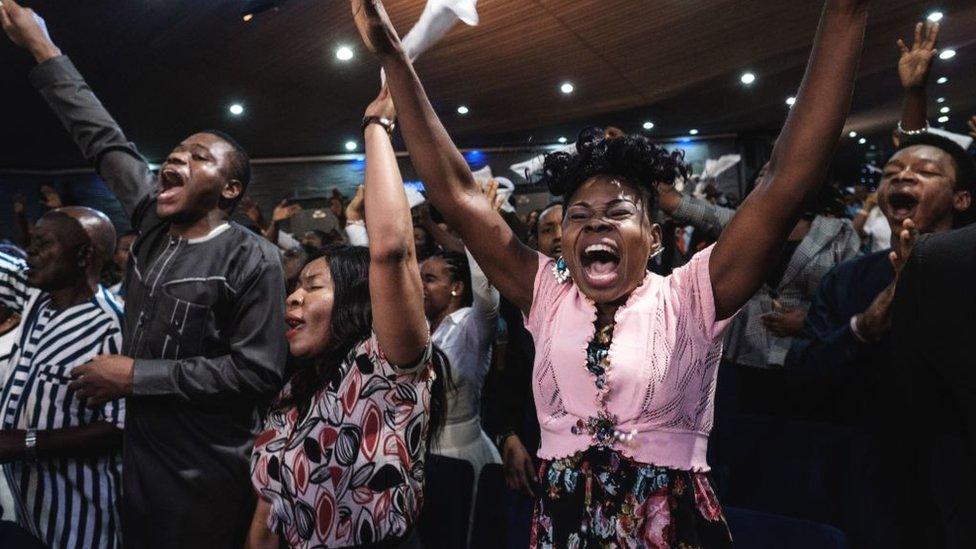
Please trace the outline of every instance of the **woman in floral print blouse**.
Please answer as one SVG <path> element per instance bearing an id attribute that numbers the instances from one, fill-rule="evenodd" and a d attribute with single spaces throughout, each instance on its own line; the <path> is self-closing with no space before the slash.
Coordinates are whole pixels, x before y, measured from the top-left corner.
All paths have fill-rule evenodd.
<path id="1" fill-rule="evenodd" d="M 723 332 L 733 314 L 761 287 L 807 200 L 820 186 L 848 112 L 867 16 L 866 0 L 827 0 L 804 80 L 770 160 L 767 176 L 758 183 L 716 245 L 697 254 L 689 264 L 665 278 L 646 271 L 649 258 L 661 248 L 661 228 L 654 223 L 655 182 L 672 182 L 685 171 L 681 152 L 669 152 L 642 136 L 605 137 L 592 131 L 581 135 L 575 155 L 557 153 L 547 158 L 545 170 L 552 192 L 564 198 L 563 257 L 555 261 L 534 252 L 518 241 L 502 218 L 483 201 L 472 173 L 440 122 L 380 0 L 350 0 L 363 42 L 380 59 L 400 116 L 401 129 L 413 163 L 428 192 L 429 199 L 457 231 L 494 286 L 523 312 L 536 346 L 532 384 L 542 434 L 540 478 L 544 487 L 535 512 L 531 545 L 539 547 L 727 547 L 732 541 L 707 476 L 706 453 Z M 588 78 L 588 98 L 610 105 L 625 100 L 602 92 L 627 86 Z M 553 52 L 552 62 L 568 62 L 566 52 Z M 607 40 L 622 43 L 631 38 L 610 35 Z"/>
<path id="2" fill-rule="evenodd" d="M 282 540 L 291 547 L 341 547 L 357 545 L 409 546 L 416 543 L 416 523 L 423 500 L 424 457 L 431 433 L 442 426 L 445 402 L 442 354 L 431 346 L 424 310 L 421 280 L 413 242 L 409 209 L 390 139 L 394 111 L 386 90 L 367 108 L 364 128 L 366 148 L 365 209 L 370 248 L 344 247 L 332 248 L 305 265 L 298 288 L 287 298 L 287 335 L 291 353 L 305 363 L 282 390 L 253 449 L 251 478 L 260 498 L 248 538 L 248 547 L 277 547 Z"/>

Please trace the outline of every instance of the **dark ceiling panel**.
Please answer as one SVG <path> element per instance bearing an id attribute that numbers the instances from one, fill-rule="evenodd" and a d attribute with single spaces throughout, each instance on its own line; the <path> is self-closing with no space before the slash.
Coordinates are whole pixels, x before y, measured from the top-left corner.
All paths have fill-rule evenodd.
<path id="1" fill-rule="evenodd" d="M 433 101 L 458 143 L 475 147 L 551 142 L 561 135 L 569 136 L 585 121 L 613 123 L 635 132 L 644 118 L 655 121 L 655 134 L 673 137 L 695 127 L 704 133 L 776 132 L 788 112 L 783 100 L 797 90 L 821 5 L 813 0 L 480 0 L 481 26 L 459 27 L 417 63 Z M 46 17 L 55 40 L 70 56 L 129 135 L 150 159 L 158 160 L 186 134 L 210 126 L 231 132 L 259 158 L 339 153 L 345 140 L 357 138 L 360 115 L 378 86 L 378 65 L 361 47 L 345 0 L 288 0 L 279 11 L 262 14 L 249 23 L 241 22 L 237 0 L 90 0 L 78 2 L 42 0 L 30 4 Z M 0 40 L 0 66 L 4 67 L 0 98 L 6 109 L 0 131 L 0 168 L 75 167 L 84 163 L 26 79 L 31 60 L 4 40 Z M 891 0 L 874 4 L 850 127 L 883 136 L 896 120 L 901 91 L 897 80 L 895 39 L 909 36 L 912 25 L 930 6 L 916 1 Z M 938 6 L 947 14 L 942 42 L 959 50 L 954 61 L 936 61 L 937 74 L 951 77 L 948 86 L 934 86 L 932 97 L 945 94 L 953 110 L 950 130 L 963 131 L 963 113 L 976 113 L 976 0 L 954 0 Z M 425 0 L 390 0 L 386 3 L 396 26 L 405 32 L 420 15 Z M 339 43 L 354 46 L 357 58 L 349 64 L 338 63 L 333 52 Z M 738 75 L 748 68 L 760 77 L 748 90 L 738 83 Z M 230 117 L 226 106 L 239 101 L 248 109 L 242 118 Z M 568 79 L 577 86 L 572 97 L 559 94 L 558 85 Z M 461 118 L 454 110 L 462 103 L 471 107 L 470 115 Z"/>

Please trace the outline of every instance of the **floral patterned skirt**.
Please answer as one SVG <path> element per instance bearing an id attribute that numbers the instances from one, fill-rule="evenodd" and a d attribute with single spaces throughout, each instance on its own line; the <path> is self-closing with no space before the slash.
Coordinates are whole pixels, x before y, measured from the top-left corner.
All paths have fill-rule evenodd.
<path id="1" fill-rule="evenodd" d="M 540 470 L 543 492 L 536 504 L 531 531 L 530 546 L 540 548 L 597 548 L 610 547 L 633 548 L 726 548 L 732 545 L 731 536 L 720 506 L 711 487 L 707 474 L 674 470 L 636 462 L 611 449 L 593 447 L 570 457 L 541 463 Z"/>

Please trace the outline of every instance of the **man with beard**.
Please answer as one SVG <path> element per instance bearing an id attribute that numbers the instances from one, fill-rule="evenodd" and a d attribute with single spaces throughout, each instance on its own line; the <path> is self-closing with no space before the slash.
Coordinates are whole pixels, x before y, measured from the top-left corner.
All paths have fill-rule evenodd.
<path id="1" fill-rule="evenodd" d="M 892 229 L 892 248 L 853 259 L 834 268 L 823 279 L 806 318 L 803 337 L 795 340 L 786 359 L 786 373 L 797 388 L 788 400 L 796 405 L 796 411 L 807 418 L 850 425 L 855 429 L 854 500 L 853 546 L 893 547 L 898 538 L 891 504 L 901 483 L 911 480 L 894 478 L 899 466 L 888 458 L 899 453 L 883 432 L 890 423 L 895 397 L 890 333 L 892 300 L 896 285 L 896 271 L 907 259 L 916 234 L 941 233 L 963 223 L 968 217 L 976 170 L 973 161 L 958 144 L 938 135 L 924 133 L 904 137 L 898 151 L 886 162 L 878 192 L 880 206 Z"/>
<path id="2" fill-rule="evenodd" d="M 72 388 L 93 407 L 120 397 L 128 397 L 124 439 L 124 474 L 122 526 L 126 545 L 142 547 L 242 546 L 255 505 L 248 463 L 255 434 L 261 426 L 258 410 L 279 389 L 286 356 L 284 333 L 284 284 L 278 252 L 272 243 L 227 219 L 250 180 L 250 162 L 244 150 L 231 137 L 213 130 L 190 135 L 167 156 L 157 178 L 90 89 L 80 74 L 51 40 L 42 19 L 12 0 L 4 0 L 0 12 L 3 28 L 11 40 L 31 53 L 38 63 L 29 77 L 88 159 L 113 190 L 139 234 L 132 247 L 126 278 L 125 330 L 122 353 L 102 357 L 72 371 Z"/>
<path id="3" fill-rule="evenodd" d="M 87 407 L 84 397 L 69 387 L 70 377 L 78 368 L 98 369 L 102 366 L 82 366 L 102 355 L 118 354 L 122 344 L 122 311 L 112 294 L 98 283 L 103 264 L 111 258 L 115 245 L 115 231 L 105 215 L 85 207 L 58 208 L 44 215 L 31 230 L 27 262 L 0 253 L 0 303 L 22 316 L 0 393 L 0 460 L 4 465 L 5 482 L 14 494 L 16 520 L 51 548 L 115 548 L 119 542 L 117 502 L 121 488 L 123 400 L 101 401 L 96 407 Z"/>

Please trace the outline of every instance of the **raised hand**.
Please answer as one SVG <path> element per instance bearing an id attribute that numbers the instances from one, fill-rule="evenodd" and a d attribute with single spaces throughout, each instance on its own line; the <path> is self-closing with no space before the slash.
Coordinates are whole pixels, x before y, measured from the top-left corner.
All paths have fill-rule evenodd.
<path id="1" fill-rule="evenodd" d="M 22 7 L 14 0 L 3 0 L 0 4 L 0 22 L 4 31 L 13 43 L 31 52 L 39 63 L 61 54 L 60 50 L 56 47 L 50 37 L 44 20 L 31 9 Z"/>
<path id="2" fill-rule="evenodd" d="M 792 337 L 802 335 L 805 321 L 807 315 L 806 311 L 800 308 L 785 307 L 777 301 L 773 301 L 774 311 L 763 315 L 760 318 L 765 328 L 772 334 L 779 337 Z"/>
<path id="3" fill-rule="evenodd" d="M 351 0 L 351 7 L 355 22 L 364 43 L 371 52 L 381 55 L 392 54 L 402 51 L 402 45 L 399 37 L 391 23 L 381 0 Z"/>
<path id="4" fill-rule="evenodd" d="M 936 45 L 940 27 L 938 23 L 928 22 L 918 22 L 915 27 L 913 44 L 910 49 L 901 38 L 897 42 L 901 55 L 898 66 L 899 74 L 903 88 L 924 88 L 927 82 L 933 58 L 937 52 Z"/>
<path id="5" fill-rule="evenodd" d="M 272 215 L 272 223 L 279 223 L 291 218 L 298 213 L 302 211 L 302 206 L 299 204 L 289 204 L 287 200 L 282 200 L 274 209 Z"/>
<path id="6" fill-rule="evenodd" d="M 365 190 L 365 186 L 360 185 L 357 189 L 353 198 L 346 207 L 345 212 L 347 222 L 358 221 L 363 221 L 365 218 L 365 206 L 364 202 Z"/>
<path id="7" fill-rule="evenodd" d="M 483 190 L 483 192 L 488 201 L 496 212 L 500 211 L 505 202 L 504 197 L 498 195 L 499 184 L 497 180 L 491 179 Z"/>
<path id="8" fill-rule="evenodd" d="M 365 117 L 375 117 L 384 118 L 393 121 L 396 117 L 396 111 L 391 94 L 387 86 L 383 86 L 379 94 L 368 106 L 364 114 Z"/>
<path id="9" fill-rule="evenodd" d="M 897 245 L 892 250 L 889 254 L 889 259 L 896 273 L 896 282 L 905 264 L 908 260 L 910 256 L 918 237 L 919 232 L 914 222 L 910 218 L 903 221 Z"/>
<path id="10" fill-rule="evenodd" d="M 59 208 L 63 206 L 63 202 L 57 191 L 49 185 L 43 185 L 40 187 L 41 199 L 41 204 L 51 210 Z"/>

